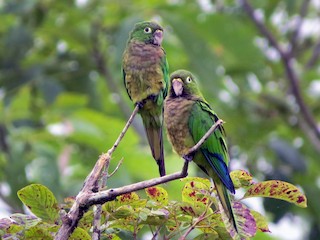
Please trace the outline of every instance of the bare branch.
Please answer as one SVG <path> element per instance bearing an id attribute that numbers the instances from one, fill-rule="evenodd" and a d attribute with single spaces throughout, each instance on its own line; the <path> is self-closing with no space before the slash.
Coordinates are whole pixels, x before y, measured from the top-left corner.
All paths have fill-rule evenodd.
<path id="1" fill-rule="evenodd" d="M 275 38 L 272 34 L 267 28 L 262 21 L 260 21 L 254 13 L 254 10 L 247 0 L 240 0 L 240 2 L 247 13 L 256 26 L 259 30 L 268 40 L 271 45 L 277 50 L 281 57 L 281 60 L 284 66 L 289 84 L 289 85 L 298 105 L 300 109 L 300 114 L 303 119 L 307 124 L 310 129 L 315 132 L 316 137 L 320 140 L 320 130 L 319 130 L 314 117 L 307 105 L 306 105 L 301 93 L 299 83 L 299 79 L 294 69 L 292 58 L 292 54 L 290 50 L 286 51 L 283 51 Z M 313 140 L 309 138 L 310 142 Z"/>
<path id="2" fill-rule="evenodd" d="M 113 189 L 97 192 L 99 189 L 98 181 L 104 166 L 109 166 L 112 154 L 115 150 L 124 136 L 139 108 L 137 104 L 126 125 L 111 149 L 104 154 L 102 154 L 91 172 L 86 179 L 83 187 L 77 196 L 75 201 L 69 212 L 62 220 L 62 225 L 54 239 L 57 240 L 67 240 L 72 233 L 85 212 L 89 209 L 89 207 L 95 204 L 102 204 L 108 201 L 114 200 L 118 196 L 127 193 L 140 190 L 181 178 L 188 176 L 188 167 L 191 155 L 199 148 L 208 137 L 211 134 L 224 122 L 221 120 L 216 122 L 194 147 L 190 149 L 187 155 L 188 157 L 185 161 L 182 171 L 161 177 L 148 180 Z M 101 232 L 96 230 L 95 236 Z M 98 222 L 95 226 L 99 226 Z"/>
<path id="3" fill-rule="evenodd" d="M 308 61 L 306 65 L 305 64 L 306 69 L 311 69 L 317 62 L 319 58 L 320 52 L 320 38 L 319 40 L 315 46 L 311 57 Z"/>
<path id="4" fill-rule="evenodd" d="M 299 14 L 296 25 L 291 38 L 291 49 L 292 57 L 293 55 L 294 57 L 297 46 L 297 43 L 299 36 L 303 20 L 306 15 L 310 1 L 311 0 L 304 0 L 302 4 L 301 5 Z"/>
<path id="5" fill-rule="evenodd" d="M 117 188 L 107 190 L 95 193 L 92 193 L 87 200 L 87 205 L 91 206 L 91 205 L 99 203 L 103 203 L 114 200 L 116 197 L 121 195 L 135 191 L 141 190 L 146 188 L 161 184 L 174 180 L 185 177 L 187 176 L 187 172 L 183 171 L 179 172 L 178 172 L 161 177 L 155 178 L 148 180 L 132 184 Z M 182 169 L 187 169 L 188 167 L 188 161 L 184 161 L 187 166 Z"/>
<path id="6" fill-rule="evenodd" d="M 269 42 L 278 52 L 282 58 L 285 57 L 286 59 L 286 54 L 284 50 L 281 48 L 276 39 L 273 35 L 267 28 L 264 24 L 257 16 L 253 8 L 249 3 L 247 0 L 240 0 L 240 2 L 244 9 L 247 13 L 256 26 L 262 34 L 262 35 L 266 37 Z"/>
<path id="7" fill-rule="evenodd" d="M 122 164 L 123 162 L 123 158 L 121 158 L 116 167 L 112 172 L 113 173 L 108 174 L 108 178 L 112 177 L 117 171 Z"/>

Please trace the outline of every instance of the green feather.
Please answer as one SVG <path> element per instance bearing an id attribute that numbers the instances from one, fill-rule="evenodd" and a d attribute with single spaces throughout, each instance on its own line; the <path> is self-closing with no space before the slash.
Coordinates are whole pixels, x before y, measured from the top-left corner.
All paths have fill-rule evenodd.
<path id="1" fill-rule="evenodd" d="M 122 69 L 124 84 L 130 98 L 134 104 L 139 104 L 142 106 L 139 111 L 143 121 L 152 154 L 159 167 L 159 171 L 161 176 L 165 175 L 162 129 L 163 123 L 163 103 L 167 93 L 169 79 L 168 70 L 168 65 L 165 52 L 161 46 L 162 34 L 163 28 L 154 22 L 142 22 L 136 24 L 129 36 L 129 39 L 123 55 Z"/>
<path id="2" fill-rule="evenodd" d="M 205 100 L 199 90 L 195 77 L 189 72 L 185 70 L 178 70 L 171 74 L 170 79 L 171 85 L 168 97 L 165 102 L 164 117 L 167 128 L 168 136 L 175 150 L 182 156 L 188 152 L 190 148 L 196 144 L 205 134 L 218 119 L 218 117 Z M 225 131 L 221 125 L 216 131 L 212 133 L 209 137 L 201 146 L 194 156 L 193 160 L 207 175 L 213 179 L 220 201 L 226 214 L 237 231 L 236 221 L 235 221 L 229 195 L 227 189 L 234 194 L 235 191 L 234 186 L 230 177 L 228 167 L 229 157 L 227 147 L 225 140 Z"/>

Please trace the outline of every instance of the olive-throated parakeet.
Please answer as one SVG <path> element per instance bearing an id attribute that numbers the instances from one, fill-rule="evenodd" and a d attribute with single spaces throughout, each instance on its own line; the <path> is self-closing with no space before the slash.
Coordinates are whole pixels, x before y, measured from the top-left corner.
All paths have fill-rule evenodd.
<path id="1" fill-rule="evenodd" d="M 172 73 L 170 77 L 171 86 L 164 105 L 164 118 L 169 139 L 172 144 L 175 151 L 181 156 L 186 155 L 191 147 L 193 147 L 219 118 L 217 116 L 203 97 L 198 88 L 195 77 L 189 72 L 185 70 L 179 70 Z M 237 232 L 237 228 L 232 209 L 229 195 L 227 189 L 232 193 L 235 193 L 234 186 L 229 174 L 228 165 L 229 157 L 226 143 L 224 138 L 225 134 L 222 126 L 219 126 L 201 146 L 199 150 L 193 155 L 193 160 L 209 177 L 213 179 L 218 196 L 225 212 Z"/>
<path id="2" fill-rule="evenodd" d="M 161 45 L 163 38 L 163 28 L 154 22 L 139 22 L 134 27 L 129 37 L 123 56 L 122 66 L 124 82 L 128 95 L 134 104 L 139 104 L 140 107 L 139 112 L 142 118 L 148 140 L 152 154 L 158 165 L 160 175 L 164 177 L 165 173 L 162 130 L 163 122 L 163 106 L 164 100 L 167 94 L 169 77 L 168 69 L 168 65 L 165 52 Z"/>

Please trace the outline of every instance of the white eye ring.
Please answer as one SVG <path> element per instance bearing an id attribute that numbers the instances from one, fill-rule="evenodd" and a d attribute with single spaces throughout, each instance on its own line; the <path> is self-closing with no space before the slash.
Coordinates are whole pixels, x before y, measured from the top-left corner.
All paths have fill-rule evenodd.
<path id="1" fill-rule="evenodd" d="M 151 32 L 151 28 L 150 27 L 146 27 L 145 29 L 144 27 L 144 32 L 146 33 L 150 33 Z"/>
<path id="2" fill-rule="evenodd" d="M 186 79 L 187 84 L 188 83 L 192 82 L 192 79 L 189 75 Z"/>

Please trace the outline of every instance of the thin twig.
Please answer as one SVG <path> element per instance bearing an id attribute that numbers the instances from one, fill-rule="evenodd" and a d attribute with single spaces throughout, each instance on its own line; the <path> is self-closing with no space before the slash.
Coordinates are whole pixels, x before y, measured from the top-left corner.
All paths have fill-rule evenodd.
<path id="1" fill-rule="evenodd" d="M 281 57 L 282 57 L 285 55 L 285 51 L 281 48 L 276 39 L 273 35 L 267 28 L 264 24 L 257 16 L 253 8 L 249 3 L 247 0 L 240 0 L 240 2 L 244 9 L 250 17 L 253 22 L 254 22 L 256 26 L 259 30 L 267 39 L 272 46 L 277 50 Z"/>
<path id="2" fill-rule="evenodd" d="M 256 26 L 263 35 L 267 38 L 269 42 L 279 53 L 286 72 L 287 78 L 293 94 L 300 109 L 300 114 L 304 121 L 307 123 L 308 127 L 312 129 L 315 133 L 318 139 L 320 139 L 320 130 L 319 130 L 314 117 L 310 110 L 305 103 L 303 99 L 299 84 L 299 79 L 294 69 L 291 52 L 282 50 L 282 49 L 275 38 L 262 21 L 254 14 L 254 10 L 247 0 L 240 0 L 240 2 L 247 13 Z M 309 138 L 311 142 L 313 140 Z"/>
<path id="3" fill-rule="evenodd" d="M 301 5 L 300 9 L 299 14 L 295 28 L 292 34 L 291 41 L 290 39 L 291 45 L 291 51 L 293 57 L 295 55 L 296 47 L 297 49 L 297 44 L 301 28 L 303 20 L 306 15 L 307 11 L 310 1 L 311 0 L 304 0 L 302 4 Z"/>
<path id="4" fill-rule="evenodd" d="M 122 164 L 124 159 L 122 158 L 121 158 L 116 167 L 113 171 L 112 173 L 108 174 L 108 178 L 112 177 L 117 171 Z"/>
<path id="5" fill-rule="evenodd" d="M 94 204 L 101 203 L 103 203 L 114 200 L 116 197 L 124 194 L 140 190 L 157 185 L 161 184 L 181 178 L 188 176 L 186 171 L 180 171 L 182 172 L 178 172 L 171 174 L 166 175 L 162 177 L 155 178 L 132 184 L 117 188 L 111 189 L 106 190 L 95 193 L 91 193 L 88 199 L 87 200 L 87 205 L 90 206 Z M 189 161 L 185 161 L 185 165 L 189 166 L 188 165 Z M 182 168 L 187 170 L 187 167 Z"/>
<path id="6" fill-rule="evenodd" d="M 312 55 L 308 61 L 305 66 L 307 70 L 308 69 L 311 69 L 317 62 L 319 58 L 320 54 L 320 39 L 319 39 L 315 46 L 313 52 L 312 50 Z"/>

